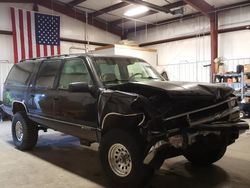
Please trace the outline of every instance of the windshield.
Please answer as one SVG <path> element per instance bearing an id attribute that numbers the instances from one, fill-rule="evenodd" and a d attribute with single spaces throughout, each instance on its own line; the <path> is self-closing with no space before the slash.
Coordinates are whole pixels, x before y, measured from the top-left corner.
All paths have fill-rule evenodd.
<path id="1" fill-rule="evenodd" d="M 124 83 L 129 82 L 145 81 L 150 80 L 159 80 L 163 81 L 163 79 L 153 67 L 144 61 L 140 59 L 135 58 L 117 57 L 95 57 L 94 60 L 98 75 L 99 76 L 101 81 L 106 85 L 111 85 Z"/>

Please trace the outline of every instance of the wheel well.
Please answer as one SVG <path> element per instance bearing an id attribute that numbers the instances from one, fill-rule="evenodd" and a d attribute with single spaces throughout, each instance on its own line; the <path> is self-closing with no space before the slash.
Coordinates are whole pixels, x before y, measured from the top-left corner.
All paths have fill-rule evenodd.
<path id="1" fill-rule="evenodd" d="M 14 114 L 18 112 L 25 112 L 26 114 L 26 109 L 24 105 L 24 104 L 18 102 L 14 102 L 12 108 L 13 115 Z"/>
<path id="2" fill-rule="evenodd" d="M 138 126 L 142 121 L 144 117 L 143 114 L 140 114 L 131 116 L 127 116 L 115 114 L 112 114 L 103 119 L 102 128 L 102 135 L 103 135 L 111 129 L 115 128 L 130 129 L 137 129 L 139 130 Z"/>

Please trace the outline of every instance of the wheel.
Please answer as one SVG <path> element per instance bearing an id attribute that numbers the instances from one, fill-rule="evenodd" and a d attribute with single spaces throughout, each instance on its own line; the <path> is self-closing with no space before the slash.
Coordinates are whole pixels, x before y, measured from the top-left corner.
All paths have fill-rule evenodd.
<path id="1" fill-rule="evenodd" d="M 115 187 L 140 187 L 145 183 L 152 177 L 154 170 L 151 168 L 143 164 L 143 146 L 136 136 L 131 136 L 134 134 L 127 131 L 117 129 L 119 130 L 112 130 L 106 133 L 102 138 L 99 149 L 101 163 L 104 170 L 109 179 L 111 184 Z"/>
<path id="2" fill-rule="evenodd" d="M 195 165 L 202 166 L 208 166 L 217 161 L 221 159 L 224 155 L 226 151 L 227 146 L 222 146 L 215 148 L 213 148 L 201 143 L 195 143 L 187 148 L 187 149 L 184 153 L 185 158 L 189 161 Z"/>
<path id="3" fill-rule="evenodd" d="M 18 150 L 29 150 L 33 148 L 36 145 L 38 137 L 38 130 L 36 125 L 29 119 L 25 113 L 21 112 L 16 112 L 18 113 L 14 114 L 12 121 L 12 136 L 14 144 Z"/>
<path id="4" fill-rule="evenodd" d="M 246 117 L 246 113 L 245 112 L 241 110 L 239 114 L 240 119 L 244 119 Z"/>

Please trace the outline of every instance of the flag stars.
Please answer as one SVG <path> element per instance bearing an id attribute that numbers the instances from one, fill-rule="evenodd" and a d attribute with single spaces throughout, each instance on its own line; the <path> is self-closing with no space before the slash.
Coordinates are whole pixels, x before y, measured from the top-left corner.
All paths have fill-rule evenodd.
<path id="1" fill-rule="evenodd" d="M 44 15 L 37 13 L 37 15 L 36 19 L 37 19 L 36 23 L 37 37 L 37 42 L 38 40 L 40 44 L 49 45 L 59 45 L 60 43 L 60 37 L 59 39 L 60 33 L 60 19 L 58 16 Z"/>

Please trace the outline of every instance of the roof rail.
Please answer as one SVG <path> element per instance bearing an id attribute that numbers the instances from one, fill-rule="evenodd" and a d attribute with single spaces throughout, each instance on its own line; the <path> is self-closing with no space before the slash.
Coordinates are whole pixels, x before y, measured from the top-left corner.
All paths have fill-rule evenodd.
<path id="1" fill-rule="evenodd" d="M 49 59 L 61 57 L 67 57 L 71 55 L 72 54 L 60 54 L 62 55 L 58 55 L 50 56 L 40 57 L 28 59 L 23 59 L 19 61 L 22 62 L 29 60 L 34 60 L 45 59 Z"/>

